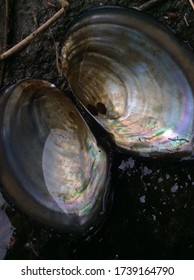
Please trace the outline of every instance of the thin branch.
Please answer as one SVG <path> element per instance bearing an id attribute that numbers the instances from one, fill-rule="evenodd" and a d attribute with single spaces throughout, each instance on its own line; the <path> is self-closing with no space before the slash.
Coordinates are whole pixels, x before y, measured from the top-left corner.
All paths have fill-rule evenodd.
<path id="1" fill-rule="evenodd" d="M 192 0 L 189 0 L 190 3 L 194 11 L 194 4 Z"/>
<path id="2" fill-rule="evenodd" d="M 50 30 L 49 28 L 49 30 L 50 34 L 54 44 L 55 50 L 56 64 L 57 70 L 60 76 L 61 78 L 62 76 L 62 70 L 60 65 L 59 50 L 59 42 L 56 42 Z"/>
<path id="3" fill-rule="evenodd" d="M 5 18 L 4 35 L 4 42 L 3 51 L 5 51 L 7 47 L 8 41 L 9 25 L 9 0 L 5 0 Z M 0 73 L 0 85 L 2 85 L 4 79 L 5 69 L 5 62 L 3 61 Z"/>
<path id="4" fill-rule="evenodd" d="M 151 0 L 146 3 L 139 6 L 138 8 L 140 11 L 144 11 L 151 8 L 155 5 L 165 0 Z"/>
<path id="5" fill-rule="evenodd" d="M 188 27 L 189 27 L 189 23 L 188 23 L 186 15 L 185 14 L 183 18 L 187 26 Z"/>
<path id="6" fill-rule="evenodd" d="M 65 5 L 47 21 L 41 26 L 28 36 L 17 44 L 8 50 L 4 52 L 4 53 L 0 55 L 0 61 L 1 61 L 11 56 L 22 49 L 28 45 L 31 41 L 52 24 L 61 17 L 66 10 L 68 6 L 68 2 L 66 2 L 66 5 Z"/>
<path id="7" fill-rule="evenodd" d="M 4 30 L 5 34 L 5 44 L 6 46 L 4 47 L 7 47 L 8 33 L 9 25 L 8 27 L 9 23 L 8 25 L 9 19 L 9 0 L 5 0 L 5 26 Z"/>

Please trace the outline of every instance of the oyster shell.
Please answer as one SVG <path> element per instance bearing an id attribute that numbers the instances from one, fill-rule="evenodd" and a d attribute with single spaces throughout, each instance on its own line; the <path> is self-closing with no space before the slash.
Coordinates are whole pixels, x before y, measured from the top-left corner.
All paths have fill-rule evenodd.
<path id="1" fill-rule="evenodd" d="M 66 33 L 64 44 L 62 50 L 62 62 L 63 72 L 66 76 L 74 93 L 82 103 L 94 116 L 97 121 L 110 133 L 114 135 L 115 144 L 126 151 L 138 153 L 144 156 L 168 156 L 193 158 L 194 104 L 194 81 L 193 77 L 194 69 L 194 56 L 174 35 L 171 31 L 152 18 L 135 10 L 118 7 L 100 7 L 83 12 L 69 28 Z"/>
<path id="2" fill-rule="evenodd" d="M 51 227 L 71 233 L 79 234 L 84 233 L 92 226 L 98 226 L 102 223 L 109 199 L 109 162 L 108 157 L 104 150 L 98 147 L 97 143 L 89 128 L 77 110 L 71 103 L 69 99 L 59 90 L 53 85 L 41 80 L 24 80 L 6 89 L 3 93 L 0 100 L 0 176 L 4 191 L 7 194 L 11 201 L 27 214 L 39 221 Z"/>

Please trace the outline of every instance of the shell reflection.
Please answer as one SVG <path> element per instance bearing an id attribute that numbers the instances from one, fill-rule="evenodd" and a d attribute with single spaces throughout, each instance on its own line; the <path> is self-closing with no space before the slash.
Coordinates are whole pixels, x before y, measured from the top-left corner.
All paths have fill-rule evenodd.
<path id="1" fill-rule="evenodd" d="M 39 221 L 44 223 L 52 227 L 72 233 L 82 233 L 88 230 L 92 226 L 99 226 L 104 218 L 102 214 L 106 209 L 109 202 L 109 163 L 106 153 L 102 149 L 98 147 L 96 140 L 90 131 L 86 123 L 67 97 L 52 85 L 45 81 L 37 80 L 22 81 L 6 90 L 1 97 L 0 102 L 1 127 L 0 148 L 0 167 L 2 184 L 6 193 L 15 204 L 26 213 Z"/>
<path id="2" fill-rule="evenodd" d="M 62 52 L 63 62 L 63 72 L 67 77 L 70 85 L 75 94 L 86 108 L 93 114 L 95 118 L 106 130 L 114 135 L 116 144 L 124 150 L 137 152 L 144 156 L 170 155 L 184 157 L 193 157 L 194 100 L 193 96 L 194 86 L 194 81 L 192 76 L 194 71 L 194 57 L 174 36 L 170 31 L 150 17 L 137 11 L 124 8 L 112 7 L 103 7 L 90 10 L 81 14 L 67 32 Z"/>

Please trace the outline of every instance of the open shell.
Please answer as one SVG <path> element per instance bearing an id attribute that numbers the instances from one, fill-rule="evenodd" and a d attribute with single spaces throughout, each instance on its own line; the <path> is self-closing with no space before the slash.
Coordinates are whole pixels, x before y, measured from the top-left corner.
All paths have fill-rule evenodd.
<path id="1" fill-rule="evenodd" d="M 172 32 L 154 19 L 135 10 L 118 7 L 103 7 L 93 9 L 83 12 L 69 28 L 66 34 L 62 50 L 62 62 L 63 70 L 74 93 L 86 108 L 93 114 L 95 119 L 110 133 L 114 135 L 116 145 L 125 151 L 134 152 L 144 156 L 169 156 L 184 158 L 193 158 L 194 109 L 194 56 L 175 36 Z"/>
<path id="2" fill-rule="evenodd" d="M 6 89 L 3 93 L 0 99 L 0 169 L 1 183 L 5 192 L 13 203 L 27 214 L 39 221 L 47 225 L 69 233 L 81 234 L 86 232 L 91 227 L 98 227 L 103 221 L 109 200 L 109 160 L 107 155 L 104 150 L 98 147 L 96 140 L 85 122 L 77 110 L 71 103 L 69 99 L 59 90 L 53 85 L 41 80 L 24 80 Z"/>

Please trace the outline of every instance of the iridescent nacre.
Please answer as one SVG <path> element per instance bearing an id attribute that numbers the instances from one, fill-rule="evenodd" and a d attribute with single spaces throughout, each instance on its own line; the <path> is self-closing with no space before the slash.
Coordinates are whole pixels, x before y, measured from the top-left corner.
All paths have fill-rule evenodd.
<path id="1" fill-rule="evenodd" d="M 136 152 L 144 156 L 162 156 L 162 155 L 186 158 L 193 158 L 194 114 L 194 81 L 193 77 L 194 69 L 194 57 L 191 51 L 180 42 L 171 31 L 149 16 L 132 9 L 117 7 L 103 7 L 93 9 L 83 12 L 69 28 L 66 33 L 64 44 L 62 50 L 62 64 L 63 70 L 74 93 L 85 107 L 92 113 L 97 121 L 110 133 L 114 135 L 116 145 L 129 152 Z"/>
<path id="2" fill-rule="evenodd" d="M 24 80 L 6 89 L 1 96 L 0 103 L 0 176 L 3 189 L 12 202 L 25 213 L 48 226 L 71 233 L 84 233 L 92 227 L 98 227 L 104 219 L 106 209 L 109 202 L 109 162 L 108 157 L 104 150 L 98 147 L 97 143 L 89 128 L 77 110 L 68 98 L 58 89 L 53 85 L 45 81 L 37 80 Z"/>

